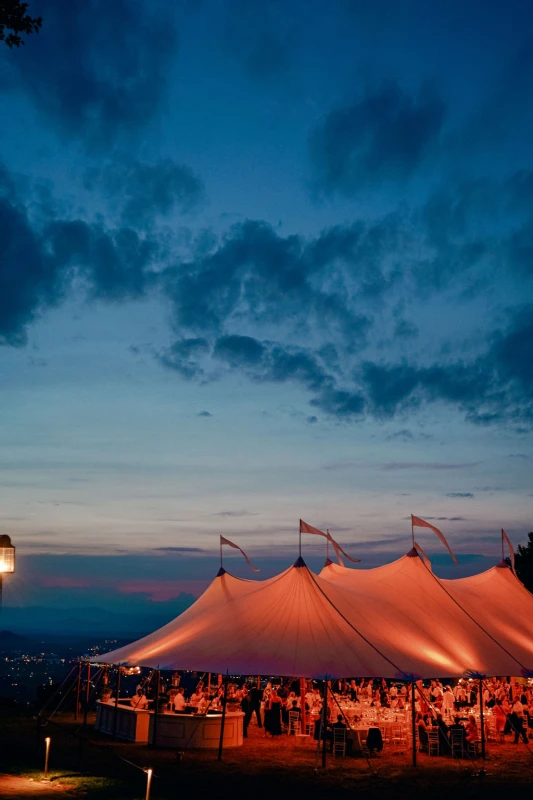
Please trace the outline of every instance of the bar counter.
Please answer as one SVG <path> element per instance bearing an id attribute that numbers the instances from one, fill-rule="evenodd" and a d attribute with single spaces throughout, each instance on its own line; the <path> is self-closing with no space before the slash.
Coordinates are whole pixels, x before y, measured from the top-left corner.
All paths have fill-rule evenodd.
<path id="1" fill-rule="evenodd" d="M 95 728 L 102 733 L 111 735 L 115 734 L 117 739 L 142 743 L 154 743 L 157 747 L 179 749 L 193 748 L 204 749 L 214 749 L 219 747 L 222 718 L 222 713 L 210 713 L 206 715 L 166 712 L 158 714 L 155 729 L 155 742 L 153 742 L 155 713 L 148 710 L 137 710 L 126 704 L 127 700 L 120 700 L 115 711 L 115 701 L 108 702 L 97 701 Z M 243 711 L 234 712 L 226 711 L 223 744 L 223 748 L 243 746 Z"/>

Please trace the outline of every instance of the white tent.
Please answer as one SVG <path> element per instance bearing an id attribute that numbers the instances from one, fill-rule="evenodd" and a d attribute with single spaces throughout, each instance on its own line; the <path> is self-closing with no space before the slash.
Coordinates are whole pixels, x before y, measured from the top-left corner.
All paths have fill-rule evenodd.
<path id="1" fill-rule="evenodd" d="M 514 649 L 500 641 L 499 625 L 490 625 L 490 611 L 476 619 L 474 584 L 470 594 L 468 581 L 438 581 L 413 549 L 408 555 L 384 567 L 369 570 L 349 569 L 329 564 L 317 577 L 300 558 L 293 567 L 266 581 L 242 581 L 221 570 L 204 594 L 186 611 L 164 627 L 138 641 L 92 660 L 167 669 L 187 669 L 220 673 L 323 677 L 355 676 L 396 678 L 431 677 L 459 677 L 475 673 L 490 675 L 518 674 L 533 664 L 533 644 L 529 632 L 522 634 L 530 643 L 518 646 L 521 626 L 515 622 L 526 608 L 533 627 L 532 597 L 512 576 L 509 582 L 522 605 L 515 609 L 508 625 L 514 630 Z M 472 594 L 469 611 L 464 597 Z M 494 614 L 500 615 L 500 606 L 494 607 Z"/>

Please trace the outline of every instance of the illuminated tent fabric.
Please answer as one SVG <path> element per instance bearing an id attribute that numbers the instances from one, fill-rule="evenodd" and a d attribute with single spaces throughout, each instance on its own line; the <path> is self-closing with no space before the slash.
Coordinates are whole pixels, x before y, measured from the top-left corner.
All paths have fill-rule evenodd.
<path id="1" fill-rule="evenodd" d="M 426 677 L 449 677 L 478 673 L 486 675 L 519 674 L 526 665 L 513 650 L 506 648 L 490 625 L 478 622 L 474 613 L 469 614 L 425 565 L 414 549 L 405 556 L 389 564 L 369 570 L 349 569 L 333 564 L 324 567 L 319 575 L 343 593 L 344 603 L 339 600 L 339 607 L 349 616 L 348 606 L 371 611 L 374 624 L 396 649 L 402 664 L 408 664 L 406 671 Z M 533 663 L 533 657 L 529 657 L 525 663 Z"/>
<path id="2" fill-rule="evenodd" d="M 221 571 L 197 602 L 173 621 L 157 631 L 140 640 L 94 660 L 171 669 L 185 669 L 235 674 L 261 674 L 320 677 L 353 674 L 373 676 L 396 674 L 397 669 L 364 640 L 336 610 L 318 584 L 320 580 L 301 562 L 270 580 L 258 582 L 243 581 Z"/>
<path id="3" fill-rule="evenodd" d="M 496 566 L 480 574 L 465 578 L 449 580 L 440 580 L 441 585 L 452 595 L 457 602 L 497 639 L 499 643 L 515 656 L 526 668 L 533 665 L 533 595 L 524 587 L 504 561 Z"/>
<path id="4" fill-rule="evenodd" d="M 267 581 L 243 581 L 221 571 L 197 602 L 169 624 L 140 640 L 93 660 L 170 669 L 185 669 L 235 674 L 261 674 L 318 677 L 358 676 L 395 678 L 464 676 L 474 672 L 489 675 L 517 674 L 533 660 L 518 660 L 513 650 L 506 651 L 485 627 L 470 616 L 425 566 L 414 549 L 406 556 L 388 565 L 371 570 L 349 569 L 330 564 L 316 577 L 300 559 L 294 567 Z"/>

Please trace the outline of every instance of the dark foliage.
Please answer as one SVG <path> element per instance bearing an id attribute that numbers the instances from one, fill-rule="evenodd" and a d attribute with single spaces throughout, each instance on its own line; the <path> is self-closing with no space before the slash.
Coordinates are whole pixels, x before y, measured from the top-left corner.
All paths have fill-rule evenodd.
<path id="1" fill-rule="evenodd" d="M 25 34 L 38 33 L 42 25 L 42 17 L 31 17 L 27 12 L 28 4 L 24 3 L 19 0 L 1 0 L 0 5 L 0 41 L 4 41 L 11 48 L 26 44 L 21 34 Z"/>

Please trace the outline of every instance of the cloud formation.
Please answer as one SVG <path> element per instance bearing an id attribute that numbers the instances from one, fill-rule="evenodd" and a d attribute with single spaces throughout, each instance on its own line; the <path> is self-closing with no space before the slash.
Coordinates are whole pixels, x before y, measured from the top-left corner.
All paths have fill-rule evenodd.
<path id="1" fill-rule="evenodd" d="M 26 92 L 44 116 L 66 136 L 79 138 L 92 150 L 107 149 L 120 138 L 136 133 L 150 121 L 158 109 L 164 92 L 168 67 L 177 50 L 177 38 L 174 20 L 168 8 L 162 9 L 159 4 L 135 3 L 119 0 L 109 3 L 103 0 L 75 3 L 65 0 L 48 3 L 43 1 L 32 4 L 32 13 L 43 15 L 45 22 L 42 35 L 33 38 L 31 47 L 26 47 L 20 57 L 12 61 L 12 88 L 18 92 Z"/>
<path id="2" fill-rule="evenodd" d="M 443 102 L 432 88 L 424 85 L 417 94 L 409 95 L 396 82 L 390 81 L 378 87 L 370 89 L 351 105 L 333 110 L 311 134 L 309 142 L 312 166 L 314 171 L 313 184 L 316 190 L 325 195 L 351 195 L 371 184 L 404 181 L 412 175 L 438 141 L 444 119 L 445 111 Z"/>

